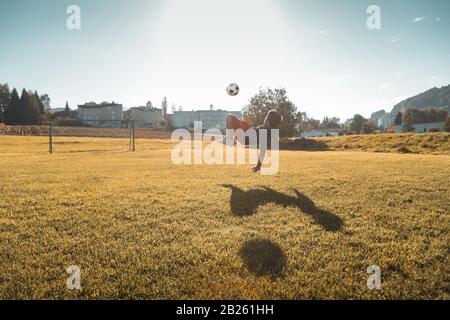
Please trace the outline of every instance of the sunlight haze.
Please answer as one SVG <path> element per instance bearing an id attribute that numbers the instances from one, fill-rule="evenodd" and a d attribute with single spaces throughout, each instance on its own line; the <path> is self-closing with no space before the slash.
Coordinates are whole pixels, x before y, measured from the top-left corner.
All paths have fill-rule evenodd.
<path id="1" fill-rule="evenodd" d="M 299 109 L 314 117 L 337 116 L 344 120 L 358 113 L 368 116 L 373 112 L 383 108 L 390 112 L 395 103 L 436 86 L 450 84 L 450 43 L 444 31 L 450 29 L 448 1 L 377 1 L 381 11 L 382 30 L 369 30 L 366 25 L 368 1 L 342 1 L 338 2 L 273 0 L 181 1 L 104 1 L 49 1 L 18 0 L 0 3 L 0 35 L 3 49 L 0 61 L 0 82 L 8 82 L 11 87 L 36 89 L 49 94 L 54 107 L 63 107 L 67 100 L 72 108 L 89 101 L 115 101 L 123 104 L 125 109 L 144 104 L 149 100 L 158 107 L 165 95 L 170 105 L 182 106 L 184 110 L 208 109 L 210 105 L 227 110 L 241 110 L 260 87 L 285 87 L 289 97 Z M 81 30 L 66 29 L 67 6 L 77 4 L 81 10 Z M 227 96 L 225 89 L 230 82 L 239 83 L 242 92 L 236 97 Z"/>

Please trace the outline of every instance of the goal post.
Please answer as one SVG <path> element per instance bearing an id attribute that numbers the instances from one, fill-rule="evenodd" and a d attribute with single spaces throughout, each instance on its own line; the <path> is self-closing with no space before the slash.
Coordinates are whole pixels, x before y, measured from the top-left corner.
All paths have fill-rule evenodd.
<path id="1" fill-rule="evenodd" d="M 49 154 L 52 154 L 53 152 L 53 124 L 51 119 L 49 122 L 48 130 L 49 142 Z"/>
<path id="2" fill-rule="evenodd" d="M 135 121 L 133 120 L 131 121 L 132 129 L 132 150 L 130 150 L 134 152 L 136 150 L 135 145 Z"/>

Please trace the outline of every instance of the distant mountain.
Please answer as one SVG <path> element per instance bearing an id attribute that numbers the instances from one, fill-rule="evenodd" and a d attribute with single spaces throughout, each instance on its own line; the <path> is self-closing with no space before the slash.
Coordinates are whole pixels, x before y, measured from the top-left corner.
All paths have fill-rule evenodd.
<path id="1" fill-rule="evenodd" d="M 378 121 L 378 119 L 379 119 L 386 114 L 386 111 L 384 110 L 380 110 L 371 114 L 370 119 L 373 121 Z"/>
<path id="2" fill-rule="evenodd" d="M 442 107 L 450 105 L 450 85 L 439 88 L 433 88 L 427 91 L 413 97 L 407 99 L 394 106 L 390 114 L 394 116 L 399 112 L 404 112 L 406 109 L 411 108 L 422 109 L 430 107 Z"/>

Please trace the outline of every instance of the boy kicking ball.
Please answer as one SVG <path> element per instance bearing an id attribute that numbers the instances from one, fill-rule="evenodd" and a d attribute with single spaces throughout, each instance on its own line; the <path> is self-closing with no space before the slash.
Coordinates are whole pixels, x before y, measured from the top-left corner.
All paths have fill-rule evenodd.
<path id="1" fill-rule="evenodd" d="M 234 131 L 241 129 L 245 132 L 251 129 L 256 130 L 257 142 L 257 148 L 259 148 L 260 153 L 257 165 L 253 169 L 252 167 L 252 172 L 256 173 L 260 171 L 265 156 L 266 150 L 265 148 L 260 148 L 260 143 L 259 130 L 263 129 L 267 129 L 267 141 L 266 145 L 269 150 L 271 147 L 271 129 L 279 129 L 280 125 L 283 121 L 283 117 L 275 110 L 270 110 L 267 114 L 264 120 L 263 124 L 257 127 L 252 127 L 247 121 L 239 119 L 233 115 L 228 115 L 226 120 L 226 124 L 227 130 L 232 130 L 233 137 L 226 137 L 223 142 L 230 141 L 234 141 L 237 139 L 240 143 L 245 145 L 249 145 L 249 139 L 244 139 L 244 141 L 240 141 L 239 139 L 243 139 L 241 135 L 235 135 Z"/>

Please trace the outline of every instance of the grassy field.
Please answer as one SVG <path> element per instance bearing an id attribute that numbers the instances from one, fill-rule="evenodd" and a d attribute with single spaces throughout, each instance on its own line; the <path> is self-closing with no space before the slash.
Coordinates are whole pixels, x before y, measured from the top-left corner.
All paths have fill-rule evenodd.
<path id="1" fill-rule="evenodd" d="M 449 299 L 450 156 L 446 155 L 431 155 L 333 151 L 316 152 L 282 151 L 279 175 L 265 177 L 248 173 L 251 166 L 175 166 L 170 160 L 172 142 L 168 140 L 137 140 L 137 153 L 127 152 L 127 139 L 58 137 L 54 155 L 47 155 L 46 137 L 0 136 L 0 298 L 111 298 L 294 299 L 361 299 L 421 298 Z M 71 265 L 81 266 L 81 291 L 69 291 L 66 287 L 66 268 Z M 382 289 L 372 291 L 367 288 L 367 267 L 378 264 L 382 272 Z"/>
<path id="2" fill-rule="evenodd" d="M 351 135 L 335 137 L 326 137 L 310 139 L 297 139 L 289 142 L 286 146 L 289 149 L 316 151 L 362 151 L 382 153 L 404 153 L 427 154 L 443 154 L 450 155 L 450 133 L 443 132 L 437 133 L 423 133 L 381 134 L 359 135 Z"/>
<path id="3" fill-rule="evenodd" d="M 450 155 L 450 133 L 441 132 L 437 133 L 423 133 L 419 134 L 415 133 L 389 134 L 356 135 L 331 138 L 330 137 L 318 138 L 317 141 L 325 142 L 329 146 L 330 150 L 357 150 L 373 152 L 415 153 L 422 154 L 445 154 Z"/>

